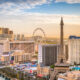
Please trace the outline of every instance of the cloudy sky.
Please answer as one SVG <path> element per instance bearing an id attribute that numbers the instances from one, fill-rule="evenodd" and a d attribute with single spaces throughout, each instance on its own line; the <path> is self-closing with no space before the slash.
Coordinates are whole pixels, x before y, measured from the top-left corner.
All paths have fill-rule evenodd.
<path id="1" fill-rule="evenodd" d="M 63 17 L 65 26 L 64 24 L 65 37 L 68 37 L 70 35 L 76 35 L 80 36 L 80 0 L 0 0 L 0 27 L 7 27 L 13 30 L 14 32 L 14 33 L 18 34 L 18 33 L 22 34 L 26 34 L 28 36 L 32 35 L 33 31 L 37 28 L 38 28 L 38 27 L 43 29 L 46 35 L 47 36 L 54 37 L 58 37 L 59 35 L 60 24 L 60 20 L 61 16 Z M 43 34 L 39 31 L 37 32 L 35 33 L 37 34 Z"/>

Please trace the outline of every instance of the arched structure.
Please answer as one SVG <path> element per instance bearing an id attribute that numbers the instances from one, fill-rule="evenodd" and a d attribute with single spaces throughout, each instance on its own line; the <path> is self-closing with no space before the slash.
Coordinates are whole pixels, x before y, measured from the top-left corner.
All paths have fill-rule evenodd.
<path id="1" fill-rule="evenodd" d="M 33 32 L 33 37 L 35 35 L 36 31 L 40 30 L 43 34 L 45 38 L 45 33 L 43 29 L 41 28 L 36 28 Z"/>
<path id="2" fill-rule="evenodd" d="M 36 28 L 33 32 L 33 38 L 35 41 L 39 43 L 44 41 L 45 39 L 45 33 L 43 29 L 41 28 Z M 43 37 L 41 36 L 35 36 L 35 34 L 37 31 L 41 31 L 43 33 Z"/>

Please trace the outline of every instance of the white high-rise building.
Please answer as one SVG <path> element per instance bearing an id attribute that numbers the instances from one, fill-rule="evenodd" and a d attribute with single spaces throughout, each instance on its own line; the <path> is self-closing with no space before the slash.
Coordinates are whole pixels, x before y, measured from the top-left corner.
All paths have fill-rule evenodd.
<path id="1" fill-rule="evenodd" d="M 72 64 L 77 63 L 75 64 L 80 64 L 80 37 L 72 36 L 69 37 L 68 45 L 69 55 L 68 62 Z"/>

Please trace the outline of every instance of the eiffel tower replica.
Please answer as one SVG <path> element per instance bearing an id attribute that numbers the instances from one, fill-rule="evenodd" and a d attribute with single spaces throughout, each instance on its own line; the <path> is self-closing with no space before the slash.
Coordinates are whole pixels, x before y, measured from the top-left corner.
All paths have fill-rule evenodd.
<path id="1" fill-rule="evenodd" d="M 50 76 L 50 80 L 57 80 L 55 79 L 59 73 L 64 73 L 68 71 L 69 71 L 69 65 L 66 61 L 66 59 L 64 51 L 64 43 L 63 34 L 64 36 L 63 32 L 63 28 L 64 24 L 63 19 L 61 16 L 60 29 L 60 50 L 58 55 L 58 59 L 55 65 L 54 70 Z"/>

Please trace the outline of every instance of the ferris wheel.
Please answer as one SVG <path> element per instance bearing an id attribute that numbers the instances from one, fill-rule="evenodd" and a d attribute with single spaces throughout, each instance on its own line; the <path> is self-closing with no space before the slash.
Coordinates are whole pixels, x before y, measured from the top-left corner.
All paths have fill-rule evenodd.
<path id="1" fill-rule="evenodd" d="M 33 38 L 35 42 L 39 44 L 40 43 L 44 43 L 46 39 L 45 33 L 43 29 L 41 28 L 36 28 L 33 32 Z M 38 31 L 41 31 L 42 32 L 42 36 L 41 36 L 38 34 L 36 35 L 37 30 Z"/>

